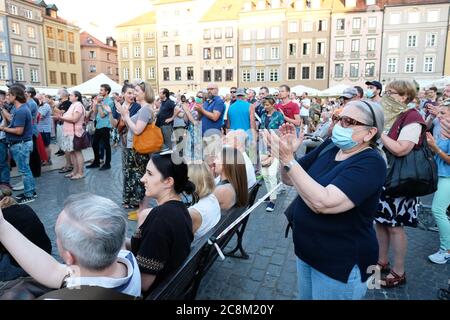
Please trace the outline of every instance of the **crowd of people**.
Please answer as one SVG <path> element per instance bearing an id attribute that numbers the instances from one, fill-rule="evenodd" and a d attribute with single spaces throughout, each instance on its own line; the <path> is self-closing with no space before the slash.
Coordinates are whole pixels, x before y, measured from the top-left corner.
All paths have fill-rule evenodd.
<path id="1" fill-rule="evenodd" d="M 385 182 L 387 169 L 386 152 L 400 159 L 422 146 L 425 141 L 434 154 L 439 178 L 432 209 L 439 230 L 440 249 L 428 257 L 432 263 L 445 264 L 450 258 L 450 224 L 446 213 L 450 200 L 450 84 L 439 98 L 435 87 L 422 92 L 415 82 L 397 80 L 384 87 L 379 81 L 366 82 L 366 88 L 349 87 L 337 99 L 310 97 L 306 92 L 298 96 L 285 84 L 272 96 L 266 86 L 257 93 L 251 89 L 231 88 L 228 96 L 220 97 L 215 83 L 191 97 L 161 89 L 158 95 L 147 82 L 126 83 L 120 93 L 112 93 L 109 85 L 101 85 L 98 96 L 84 97 L 78 92 L 61 89 L 56 97 L 38 94 L 33 88 L 15 84 L 6 92 L 0 92 L 1 123 L 0 128 L 0 207 L 0 281 L 8 281 L 27 274 L 50 289 L 80 286 L 97 286 L 135 297 L 146 296 L 182 264 L 191 251 L 231 208 L 247 206 L 249 190 L 261 179 L 270 195 L 266 200 L 266 212 L 276 211 L 278 193 L 293 185 L 298 195 L 285 213 L 293 229 L 300 299 L 362 299 L 367 290 L 371 266 L 376 266 L 383 275 L 378 283 L 386 289 L 406 284 L 406 265 L 407 239 L 404 227 L 417 227 L 418 197 L 391 197 L 386 194 Z M 56 137 L 60 156 L 65 156 L 67 164 L 59 171 L 71 180 L 84 179 L 87 170 L 111 170 L 111 143 L 122 147 L 123 196 L 122 208 L 110 200 L 88 194 L 75 195 L 68 198 L 55 226 L 59 254 L 64 262 L 60 263 L 51 256 L 51 244 L 35 212 L 25 204 L 37 200 L 33 166 L 52 165 L 50 147 L 53 133 Z M 13 160 L 23 177 L 23 193 L 12 197 L 12 191 L 21 188 L 10 184 L 10 167 Z M 136 142 L 151 132 L 160 136 L 162 141 L 147 141 L 156 151 L 148 153 L 140 152 Z M 125 239 L 126 221 L 124 210 L 129 210 L 128 219 L 137 221 L 137 229 L 131 239 Z M 86 168 L 82 150 L 92 147 L 95 159 Z M 389 264 L 389 248 L 393 250 L 394 262 Z M 150 207 L 150 199 L 156 200 L 156 206 Z M 44 147 L 37 151 L 40 140 Z M 284 186 L 277 190 L 280 181 Z"/>

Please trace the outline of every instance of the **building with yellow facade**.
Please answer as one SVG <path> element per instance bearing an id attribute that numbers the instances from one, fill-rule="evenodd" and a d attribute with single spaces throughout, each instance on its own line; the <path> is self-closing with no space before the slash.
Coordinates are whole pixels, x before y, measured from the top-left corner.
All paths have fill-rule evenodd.
<path id="1" fill-rule="evenodd" d="M 137 79 L 144 80 L 150 83 L 154 89 L 158 87 L 157 43 L 155 17 L 155 12 L 149 12 L 126 22 L 121 24 L 116 27 L 116 34 L 118 49 L 118 53 L 119 73 L 120 83 Z"/>
<path id="2" fill-rule="evenodd" d="M 43 0 L 39 4 L 43 9 L 44 23 L 43 27 L 44 31 L 44 55 L 46 62 L 47 83 L 49 87 L 72 87 L 82 83 L 82 71 L 80 45 L 80 28 L 69 23 L 58 16 L 58 8 L 54 4 L 47 5 Z"/>

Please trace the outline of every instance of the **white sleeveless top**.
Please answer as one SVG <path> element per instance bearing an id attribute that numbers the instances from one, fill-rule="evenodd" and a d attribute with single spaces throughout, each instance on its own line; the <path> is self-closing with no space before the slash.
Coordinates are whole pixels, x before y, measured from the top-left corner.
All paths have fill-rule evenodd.
<path id="1" fill-rule="evenodd" d="M 191 247 L 194 247 L 204 235 L 210 231 L 221 219 L 221 211 L 218 199 L 217 199 L 213 193 L 208 196 L 203 198 L 197 203 L 190 208 L 192 208 L 199 212 L 202 218 L 202 223 L 200 227 L 194 235 L 194 239 L 192 243 Z"/>

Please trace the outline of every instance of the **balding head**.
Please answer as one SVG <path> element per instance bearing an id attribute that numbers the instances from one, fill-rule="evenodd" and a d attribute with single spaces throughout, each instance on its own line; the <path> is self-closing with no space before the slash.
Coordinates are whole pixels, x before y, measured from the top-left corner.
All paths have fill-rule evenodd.
<path id="1" fill-rule="evenodd" d="M 211 99 L 216 96 L 218 96 L 218 88 L 217 84 L 211 83 L 207 85 L 208 97 L 210 99 Z"/>

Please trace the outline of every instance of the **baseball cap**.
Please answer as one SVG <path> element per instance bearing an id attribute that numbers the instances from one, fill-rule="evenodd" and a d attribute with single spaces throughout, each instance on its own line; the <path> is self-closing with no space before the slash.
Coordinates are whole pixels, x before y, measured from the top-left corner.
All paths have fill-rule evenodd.
<path id="1" fill-rule="evenodd" d="M 351 99 L 358 95 L 358 92 L 356 88 L 352 87 L 345 89 L 343 93 L 340 97 L 345 97 L 343 98 Z"/>
<path id="2" fill-rule="evenodd" d="M 365 83 L 367 85 L 371 85 L 375 87 L 379 90 L 382 91 L 383 86 L 382 85 L 379 81 L 369 81 Z"/>
<path id="3" fill-rule="evenodd" d="M 245 89 L 241 88 L 239 88 L 238 90 L 237 88 L 236 95 L 237 96 L 245 96 L 246 94 L 246 93 Z"/>

